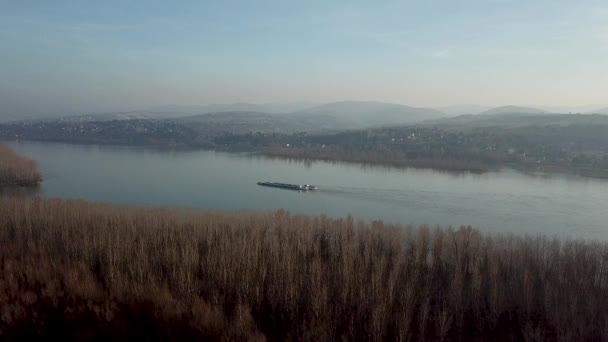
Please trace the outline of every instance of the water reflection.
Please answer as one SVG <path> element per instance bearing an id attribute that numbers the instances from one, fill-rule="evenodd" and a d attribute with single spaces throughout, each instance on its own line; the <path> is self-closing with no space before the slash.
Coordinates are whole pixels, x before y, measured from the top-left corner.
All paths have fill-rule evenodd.
<path id="1" fill-rule="evenodd" d="M 472 174 L 482 174 L 482 172 L 456 170 L 434 169 L 422 167 L 417 167 L 401 165 L 382 164 L 361 162 L 329 160 L 309 158 L 301 158 L 285 156 L 276 156 L 253 153 L 239 153 L 233 154 L 235 157 L 242 158 L 277 161 L 281 161 L 296 166 L 303 166 L 306 168 L 311 168 L 316 165 L 322 164 L 335 165 L 346 165 L 356 167 L 365 172 L 389 171 L 394 171 L 421 170 L 427 172 L 434 172 L 453 176 L 459 178 L 465 175 Z"/>

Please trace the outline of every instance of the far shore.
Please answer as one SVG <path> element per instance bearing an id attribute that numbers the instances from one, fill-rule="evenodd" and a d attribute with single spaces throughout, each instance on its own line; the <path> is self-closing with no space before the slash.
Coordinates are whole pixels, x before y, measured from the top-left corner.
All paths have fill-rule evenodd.
<path id="1" fill-rule="evenodd" d="M 181 144 L 177 145 L 155 145 L 151 144 L 145 145 L 114 144 L 110 143 L 81 141 L 77 142 L 69 142 L 61 140 L 20 140 L 15 139 L 11 140 L 0 140 L 0 143 L 18 143 L 22 142 L 62 144 L 80 146 L 95 146 L 111 148 L 134 148 L 149 149 L 159 151 L 210 151 L 232 153 L 247 153 L 266 157 L 290 160 L 298 160 L 304 162 L 336 162 L 352 164 L 358 164 L 373 167 L 410 168 L 459 173 L 466 173 L 481 174 L 489 172 L 495 172 L 505 168 L 514 169 L 523 173 L 530 174 L 546 173 L 552 175 L 571 175 L 588 178 L 599 179 L 608 179 L 608 169 L 541 163 L 513 163 L 487 164 L 476 162 L 467 166 L 466 162 L 455 160 L 412 160 L 404 159 L 392 161 L 388 160 L 378 160 L 362 158 L 333 158 L 302 150 L 298 150 L 303 153 L 294 154 L 268 147 L 257 148 L 250 146 L 194 146 Z"/>

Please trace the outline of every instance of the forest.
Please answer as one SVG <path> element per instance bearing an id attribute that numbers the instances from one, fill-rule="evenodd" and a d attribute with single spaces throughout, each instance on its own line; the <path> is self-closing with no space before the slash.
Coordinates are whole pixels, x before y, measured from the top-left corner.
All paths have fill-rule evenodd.
<path id="1" fill-rule="evenodd" d="M 212 212 L 133 208 L 33 197 L 0 197 L 0 336 L 6 338 L 52 337 L 61 339 L 122 338 L 235 340 L 388 340 L 423 341 L 470 340 L 560 340 L 564 341 L 605 340 L 608 336 L 608 245 L 603 242 L 559 240 L 539 236 L 485 235 L 470 227 L 452 228 L 411 227 L 341 218 L 295 216 L 283 211 L 260 214 L 225 214 Z"/>

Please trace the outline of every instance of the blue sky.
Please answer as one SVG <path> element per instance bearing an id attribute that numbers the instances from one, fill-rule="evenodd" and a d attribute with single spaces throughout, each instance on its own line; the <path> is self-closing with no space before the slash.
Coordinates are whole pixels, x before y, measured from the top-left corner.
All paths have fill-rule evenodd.
<path id="1" fill-rule="evenodd" d="M 607 103 L 608 75 L 608 5 L 607 1 L 515 0 L 433 1 L 142 1 L 0 1 L 0 113 L 49 114 L 141 109 L 165 104 L 198 104 L 236 102 L 272 102 L 356 100 L 388 101 L 420 106 L 441 106 L 460 103 L 475 103 L 492 106 L 505 104 L 570 106 Z"/>

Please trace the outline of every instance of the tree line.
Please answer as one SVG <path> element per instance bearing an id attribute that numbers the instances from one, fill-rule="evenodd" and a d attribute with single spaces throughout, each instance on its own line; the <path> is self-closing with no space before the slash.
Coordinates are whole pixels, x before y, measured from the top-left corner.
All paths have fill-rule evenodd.
<path id="1" fill-rule="evenodd" d="M 132 208 L 32 197 L 1 197 L 0 208 L 0 338 L 56 337 L 64 339 L 146 337 L 153 339 L 264 340 L 393 340 L 416 341 L 478 340 L 607 340 L 608 332 L 608 245 L 604 242 L 553 239 L 539 236 L 485 235 L 470 227 L 451 229 L 389 225 L 377 220 L 373 222 L 291 215 L 283 210 L 261 214 L 226 214 L 211 212 Z"/>
<path id="2" fill-rule="evenodd" d="M 457 129 L 421 126 L 391 127 L 324 134 L 288 134 L 264 133 L 233 135 L 225 135 L 215 139 L 217 144 L 239 149 L 257 149 L 272 155 L 297 158 L 307 158 L 375 163 L 460 170 L 483 171 L 507 165 L 543 167 L 586 168 L 608 171 L 608 125 L 581 125 L 573 124 L 564 126 L 481 127 L 462 129 Z"/>

